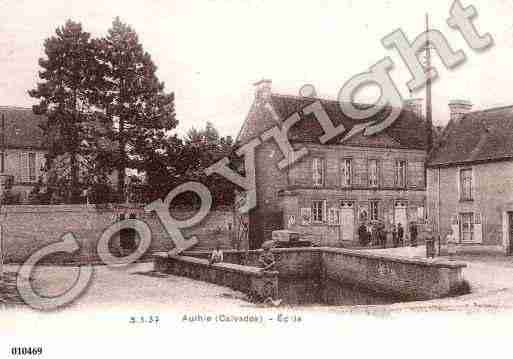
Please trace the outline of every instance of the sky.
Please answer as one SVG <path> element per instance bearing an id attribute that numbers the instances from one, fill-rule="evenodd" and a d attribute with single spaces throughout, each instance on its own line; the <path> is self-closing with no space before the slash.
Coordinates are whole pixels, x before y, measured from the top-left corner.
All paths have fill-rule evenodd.
<path id="1" fill-rule="evenodd" d="M 454 50 L 462 49 L 468 59 L 456 69 L 446 70 L 435 54 L 433 61 L 439 72 L 439 78 L 433 85 L 434 123 L 443 124 L 448 120 L 448 101 L 454 99 L 470 100 L 476 109 L 512 104 L 513 16 L 513 0 L 462 0 L 463 6 L 474 5 L 478 13 L 474 22 L 480 34 L 491 33 L 495 45 L 483 52 L 476 52 L 469 48 L 460 33 L 446 24 L 452 2 L 442 0 L 420 1 L 322 0 L 312 1 L 252 0 L 156 0 L 152 1 L 102 0 L 75 1 L 71 0 L 0 0 L 0 106 L 31 106 L 35 101 L 27 95 L 27 90 L 35 87 L 38 80 L 38 58 L 43 56 L 43 41 L 68 19 L 81 22 L 85 31 L 91 32 L 93 36 L 104 36 L 117 15 L 136 30 L 144 47 L 158 67 L 158 77 L 166 84 L 166 91 L 175 93 L 178 124 L 176 131 L 181 134 L 191 127 L 203 127 L 207 121 L 213 122 L 222 135 L 236 136 L 252 102 L 254 94 L 253 83 L 263 78 L 273 79 L 273 92 L 296 95 L 303 84 L 313 84 L 321 97 L 335 98 L 343 84 L 354 75 L 363 72 L 386 56 L 390 56 L 396 65 L 390 74 L 404 98 L 411 97 L 405 84 L 411 76 L 396 51 L 384 48 L 381 44 L 382 37 L 400 28 L 411 41 L 425 29 L 425 13 L 429 13 L 431 27 L 442 31 Z M 374 101 L 378 93 L 370 91 L 357 100 Z M 424 91 L 418 91 L 412 97 L 424 97 Z"/>

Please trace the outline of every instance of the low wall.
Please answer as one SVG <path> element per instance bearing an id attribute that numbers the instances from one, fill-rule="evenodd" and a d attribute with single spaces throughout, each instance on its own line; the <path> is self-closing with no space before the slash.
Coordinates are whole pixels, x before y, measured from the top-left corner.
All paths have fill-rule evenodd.
<path id="1" fill-rule="evenodd" d="M 380 254 L 363 253 L 359 251 L 335 248 L 321 248 L 321 258 L 324 274 L 326 278 L 348 283 L 355 283 L 369 289 L 398 296 L 403 300 L 422 300 L 438 298 L 452 295 L 457 293 L 463 285 L 462 269 L 466 267 L 465 263 L 449 261 L 442 259 L 433 260 L 429 259 L 398 257 Z"/>
<path id="2" fill-rule="evenodd" d="M 275 257 L 276 263 L 275 269 L 279 272 L 280 277 L 307 278 L 318 278 L 321 272 L 320 251 L 316 248 L 287 248 L 273 249 L 272 251 Z M 258 259 L 262 251 L 262 249 L 245 251 L 229 250 L 223 251 L 224 262 L 259 267 Z M 185 251 L 182 255 L 206 259 L 210 257 L 210 252 L 206 251 Z"/>
<path id="3" fill-rule="evenodd" d="M 259 268 L 251 266 L 246 266 L 230 263 L 218 263 L 210 265 L 208 260 L 199 258 L 184 256 L 170 256 L 166 253 L 158 253 L 154 254 L 155 271 L 157 271 L 204 281 L 228 287 L 247 294 L 251 298 L 259 299 L 276 298 L 278 291 L 278 271 L 269 271 L 261 272 Z"/>
<path id="4" fill-rule="evenodd" d="M 71 256 L 67 254 L 57 254 L 46 259 L 52 263 L 94 262 L 99 260 L 97 252 L 97 243 L 103 231 L 118 220 L 120 212 L 125 210 L 121 204 L 114 208 L 98 208 L 94 205 L 9 205 L 0 207 L 0 223 L 3 227 L 4 251 L 4 257 L 7 262 L 22 262 L 39 249 L 59 241 L 63 234 L 70 232 L 74 234 L 80 244 L 81 248 L 77 253 Z M 199 241 L 199 246 L 205 248 L 213 248 L 217 240 L 223 242 L 225 248 L 230 246 L 230 236 L 229 227 L 233 227 L 234 216 L 232 211 L 229 208 L 211 211 L 202 222 L 190 228 L 183 229 L 185 238 L 196 236 Z M 173 248 L 170 238 L 155 213 L 145 213 L 142 208 L 138 208 L 133 212 L 137 214 L 137 219 L 143 220 L 150 228 L 152 235 L 152 242 L 148 253 L 159 251 L 167 251 Z M 196 213 L 191 209 L 171 209 L 172 215 L 178 218 L 188 218 Z M 120 240 L 114 236 L 112 240 L 112 247 L 116 247 L 116 241 Z M 126 212 L 132 213 L 127 207 Z"/>
<path id="5" fill-rule="evenodd" d="M 434 299 L 457 294 L 464 284 L 463 268 L 467 267 L 464 263 L 437 258 L 437 259 L 408 258 L 364 252 L 346 249 L 325 247 L 273 249 L 277 261 L 276 268 L 280 279 L 301 278 L 313 278 L 322 283 L 331 280 L 344 284 L 356 285 L 364 289 L 389 295 L 402 301 Z M 228 251 L 224 253 L 225 262 L 254 265 L 262 250 L 245 251 Z M 192 257 L 208 258 L 208 252 L 191 252 L 183 253 Z"/>

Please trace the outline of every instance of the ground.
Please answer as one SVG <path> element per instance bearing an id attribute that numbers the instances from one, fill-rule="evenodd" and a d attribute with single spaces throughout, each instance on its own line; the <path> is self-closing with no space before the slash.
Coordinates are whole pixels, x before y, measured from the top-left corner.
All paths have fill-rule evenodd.
<path id="1" fill-rule="evenodd" d="M 178 307 L 185 310 L 189 309 L 243 306 L 248 303 L 243 300 L 244 295 L 228 288 L 180 277 L 153 272 L 153 263 L 139 263 L 126 268 L 110 268 L 106 266 L 95 266 L 95 272 L 90 285 L 82 296 L 80 296 L 70 308 L 79 310 L 88 308 L 103 309 L 115 307 L 119 309 L 125 305 L 129 306 L 131 310 L 146 310 L 161 309 L 166 307 Z M 78 274 L 78 267 L 66 266 L 39 266 L 35 272 L 33 284 L 34 289 L 42 295 L 53 296 L 63 292 L 73 284 Z M 5 271 L 13 272 L 17 270 L 17 266 L 6 266 Z"/>
<path id="2" fill-rule="evenodd" d="M 244 295 L 228 288 L 185 278 L 153 272 L 153 263 L 140 263 L 124 269 L 113 269 L 106 266 L 96 266 L 92 283 L 85 293 L 67 309 L 81 311 L 87 309 L 101 310 L 115 307 L 117 309 L 129 308 L 131 312 L 166 310 L 170 308 L 188 311 L 230 310 L 255 309 L 254 305 L 244 300 Z M 323 311 L 350 311 L 447 310 L 506 309 L 513 307 L 513 262 L 509 257 L 485 256 L 476 256 L 456 257 L 457 260 L 463 260 L 469 265 L 462 273 L 471 286 L 472 293 L 458 297 L 434 300 L 384 305 L 345 307 L 317 307 Z M 43 295 L 54 296 L 65 290 L 74 282 L 78 269 L 74 267 L 40 266 L 35 273 L 34 288 Z M 415 248 L 407 247 L 403 248 L 373 249 L 372 253 L 383 252 L 396 256 L 415 257 L 425 257 L 425 246 Z M 13 272 L 17 271 L 17 266 L 7 266 L 6 271 Z M 315 307 L 309 306 L 293 310 L 310 310 Z"/>

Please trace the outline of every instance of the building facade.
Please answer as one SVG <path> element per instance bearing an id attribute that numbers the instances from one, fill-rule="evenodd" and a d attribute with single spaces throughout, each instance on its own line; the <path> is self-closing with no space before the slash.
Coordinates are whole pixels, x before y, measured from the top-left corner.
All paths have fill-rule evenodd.
<path id="1" fill-rule="evenodd" d="M 439 146 L 432 152 L 427 167 L 427 198 L 429 217 L 433 220 L 443 239 L 452 230 L 460 249 L 475 247 L 479 249 L 497 250 L 506 253 L 512 253 L 513 210 L 513 106 L 494 108 L 482 111 L 471 111 L 472 104 L 465 101 L 454 101 L 449 104 L 451 111 L 451 120 L 442 135 Z"/>
<path id="2" fill-rule="evenodd" d="M 44 117 L 33 114 L 31 109 L 15 107 L 0 107 L 0 118 L 3 118 L 3 127 L 4 133 L 0 140 L 1 145 L 3 141 L 3 147 L 0 151 L 0 173 L 4 175 L 3 178 L 10 182 L 12 192 L 20 195 L 21 201 L 25 201 L 33 187 L 43 173 L 47 148 L 43 139 L 43 131 L 38 127 Z"/>
<path id="3" fill-rule="evenodd" d="M 265 141 L 256 148 L 255 163 L 257 206 L 249 215 L 249 230 L 250 246 L 255 248 L 270 237 L 272 230 L 283 228 L 294 230 L 322 245 L 337 246 L 356 242 L 358 238 L 357 231 L 360 224 L 379 219 L 385 223 L 402 223 L 406 230 L 411 221 L 423 222 L 425 215 L 425 196 L 426 126 L 418 101 L 412 102 L 389 128 L 375 135 L 365 136 L 360 132 L 350 137 L 346 136 L 355 122 L 344 115 L 337 101 L 273 94 L 270 89 L 270 82 L 266 81 L 257 84 L 255 101 L 238 136 L 239 143 L 244 144 L 273 126 L 278 125 L 295 113 L 300 114 L 301 119 L 288 130 L 288 139 L 295 149 L 307 148 L 308 154 L 288 168 L 280 170 L 277 165 L 284 157 L 275 141 Z M 347 130 L 324 144 L 318 140 L 324 132 L 315 117 L 302 115 L 302 109 L 319 100 L 334 125 L 344 123 Z"/>

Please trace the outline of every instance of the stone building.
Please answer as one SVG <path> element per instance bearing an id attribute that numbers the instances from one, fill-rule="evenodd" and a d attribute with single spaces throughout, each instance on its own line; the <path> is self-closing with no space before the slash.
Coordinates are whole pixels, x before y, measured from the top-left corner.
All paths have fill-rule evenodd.
<path id="1" fill-rule="evenodd" d="M 3 153 L 0 149 L 0 172 L 2 180 L 2 190 L 4 182 L 8 181 L 12 187 L 12 192 L 19 193 L 22 201 L 27 198 L 29 193 L 42 173 L 42 169 L 44 165 L 47 148 L 43 140 L 43 133 L 39 126 L 42 117 L 33 114 L 31 109 L 15 107 L 0 107 L 0 118 L 3 118 L 5 135 L 0 138 L 0 146 L 3 137 L 4 142 L 3 147 Z"/>
<path id="2" fill-rule="evenodd" d="M 2 137 L 2 129 L 0 124 L 0 196 L 6 187 L 10 188 L 11 193 L 19 194 L 20 203 L 25 203 L 31 191 L 41 177 L 45 180 L 45 176 L 44 168 L 48 151 L 48 145 L 44 137 L 40 124 L 45 120 L 44 116 L 35 115 L 31 108 L 10 107 L 0 107 L 0 122 L 3 118 L 5 135 Z M 109 184 L 110 182 L 114 187 L 117 183 L 117 170 L 114 169 L 108 176 Z M 87 172 L 88 168 L 79 162 L 79 176 L 83 176 Z M 55 161 L 61 161 L 63 165 L 60 167 L 65 167 L 66 156 L 60 156 Z M 3 153 L 2 150 L 2 139 L 3 141 Z"/>
<path id="3" fill-rule="evenodd" d="M 375 135 L 365 136 L 360 132 L 351 137 L 345 137 L 357 122 L 343 114 L 337 101 L 305 97 L 283 95 L 272 93 L 270 81 L 262 81 L 256 84 L 255 100 L 237 138 L 240 144 L 246 143 L 296 113 L 302 118 L 288 130 L 289 142 L 297 149 L 303 147 L 308 150 L 308 154 L 292 166 L 283 170 L 278 169 L 278 162 L 284 158 L 275 141 L 264 141 L 255 149 L 257 205 L 249 214 L 249 229 L 250 247 L 256 248 L 265 240 L 270 239 L 271 230 L 286 228 L 298 231 L 323 245 L 336 246 L 357 241 L 357 230 L 360 223 L 366 223 L 371 220 L 381 220 L 385 222 L 401 222 L 406 229 L 409 221 L 423 221 L 425 213 L 425 173 L 424 164 L 427 156 L 426 125 L 419 100 L 410 101 L 397 120 L 385 130 Z M 303 115 L 302 109 L 318 100 L 335 126 L 343 122 L 347 130 L 323 144 L 318 139 L 325 133 L 313 115 Z M 384 115 L 380 113 L 373 119 L 379 121 Z"/>
<path id="4" fill-rule="evenodd" d="M 428 162 L 427 169 L 427 199 L 429 216 L 439 230 L 443 239 L 452 230 L 462 249 L 484 249 L 512 253 L 511 243 L 513 224 L 513 106 L 494 108 L 481 111 L 471 111 L 472 105 L 466 101 L 453 101 L 449 104 L 451 118 Z"/>

